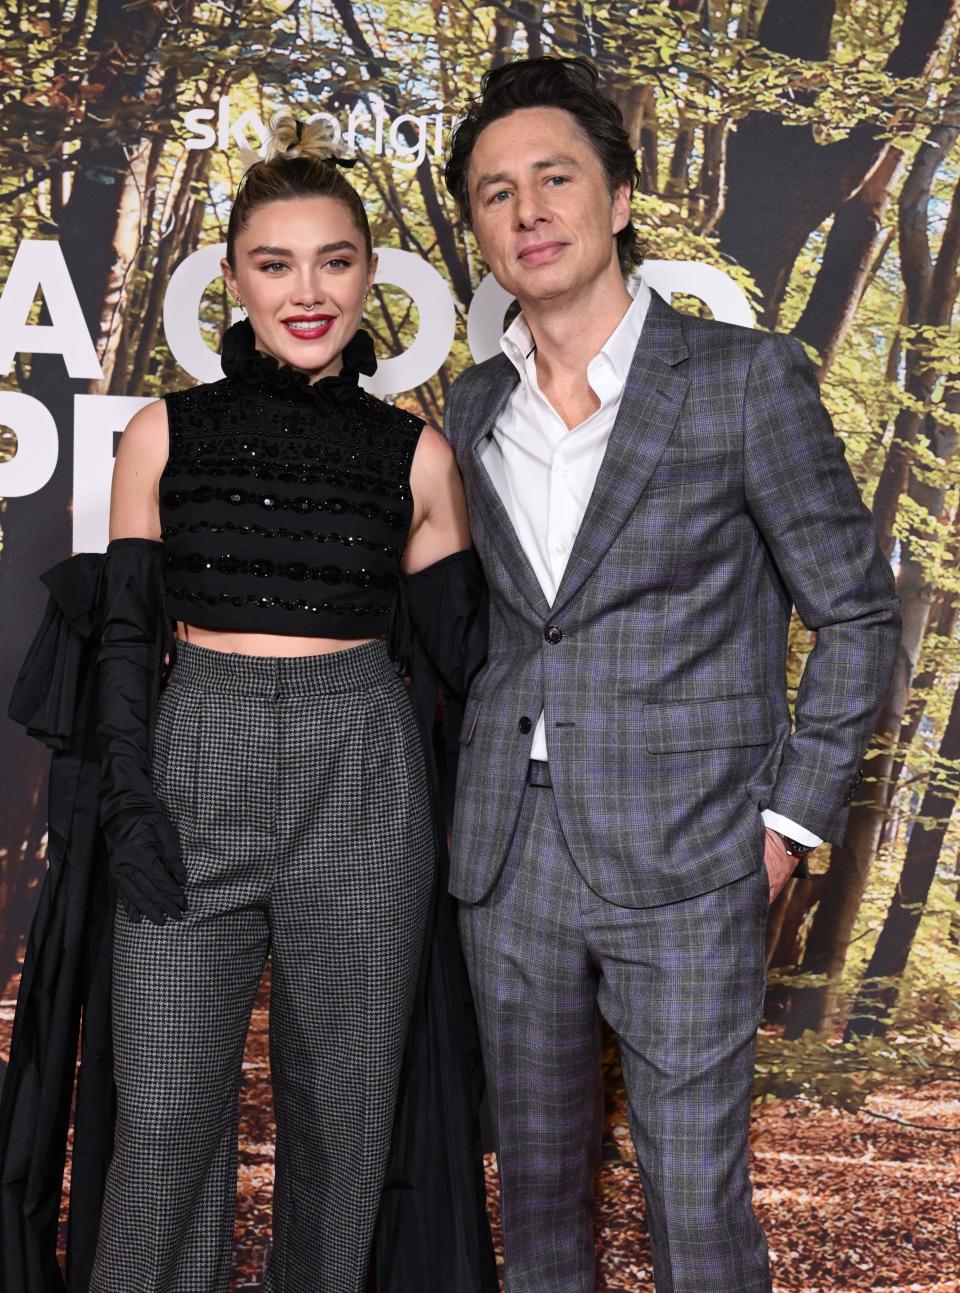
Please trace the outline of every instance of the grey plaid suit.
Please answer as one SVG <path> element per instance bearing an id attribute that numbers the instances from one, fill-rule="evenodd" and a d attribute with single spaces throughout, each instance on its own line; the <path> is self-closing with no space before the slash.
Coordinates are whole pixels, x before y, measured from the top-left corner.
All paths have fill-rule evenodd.
<path id="1" fill-rule="evenodd" d="M 755 1035 L 763 989 L 763 809 L 770 807 L 829 840 L 839 841 L 861 757 L 884 695 L 898 639 L 899 616 L 893 581 L 802 349 L 788 338 L 679 315 L 654 293 L 599 476 L 554 603 L 549 606 L 478 452 L 518 380 L 513 364 L 500 355 L 462 374 L 448 398 L 446 425 L 465 482 L 474 538 L 491 590 L 490 656 L 471 688 L 463 725 L 452 850 L 451 890 L 462 900 L 461 927 L 478 1005 L 498 1123 L 508 1281 L 511 1293 L 569 1293 L 593 1288 L 589 1226 L 598 1121 L 595 1073 L 597 1003 L 619 1034 L 654 1248 L 657 1288 L 672 1293 L 727 1293 L 769 1289 L 765 1244 L 750 1207 L 745 1142 Z M 791 603 L 818 637 L 802 678 L 792 732 L 785 688 L 785 648 Z M 553 791 L 527 785 L 531 725 L 543 707 Z"/>

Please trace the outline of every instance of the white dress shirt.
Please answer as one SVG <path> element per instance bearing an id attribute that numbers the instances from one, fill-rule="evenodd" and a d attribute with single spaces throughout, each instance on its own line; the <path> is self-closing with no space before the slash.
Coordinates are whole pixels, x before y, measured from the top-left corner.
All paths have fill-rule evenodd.
<path id="1" fill-rule="evenodd" d="M 599 409 L 570 430 L 538 385 L 534 339 L 522 314 L 517 316 L 501 339 L 501 346 L 521 378 L 482 449 L 480 455 L 540 584 L 548 605 L 553 603 L 590 498 L 611 433 L 650 302 L 650 288 L 641 280 L 634 299 L 618 325 L 587 367 L 588 384 L 599 401 Z M 822 839 L 779 814 L 763 810 L 764 823 L 803 844 L 820 844 Z M 548 761 L 544 716 L 541 711 L 533 735 L 530 758 Z"/>

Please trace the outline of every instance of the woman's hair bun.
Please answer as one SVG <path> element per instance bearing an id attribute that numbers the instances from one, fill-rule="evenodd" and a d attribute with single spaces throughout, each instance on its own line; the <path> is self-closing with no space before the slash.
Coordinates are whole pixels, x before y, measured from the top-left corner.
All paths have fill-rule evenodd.
<path id="1" fill-rule="evenodd" d="M 339 157 L 332 125 L 328 116 L 309 122 L 298 121 L 289 111 L 281 110 L 274 114 L 270 123 L 270 133 L 261 155 L 264 161 L 304 158 L 320 162 L 333 160 Z"/>

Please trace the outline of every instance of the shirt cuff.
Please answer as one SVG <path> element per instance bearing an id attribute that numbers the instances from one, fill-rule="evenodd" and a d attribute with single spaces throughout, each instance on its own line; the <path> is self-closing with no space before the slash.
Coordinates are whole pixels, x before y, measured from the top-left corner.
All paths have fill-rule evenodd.
<path id="1" fill-rule="evenodd" d="M 788 818 L 766 808 L 760 813 L 765 826 L 779 832 L 798 843 L 814 847 L 823 843 L 823 839 Z"/>

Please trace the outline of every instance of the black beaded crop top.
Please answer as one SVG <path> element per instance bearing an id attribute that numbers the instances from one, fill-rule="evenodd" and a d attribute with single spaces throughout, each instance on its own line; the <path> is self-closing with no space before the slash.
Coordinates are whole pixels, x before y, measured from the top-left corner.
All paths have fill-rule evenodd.
<path id="1" fill-rule="evenodd" d="M 159 484 L 166 612 L 173 618 L 207 628 L 344 638 L 386 637 L 413 507 L 409 483 L 411 461 L 424 422 L 369 395 L 358 384 L 359 374 L 376 371 L 372 341 L 359 331 L 344 350 L 342 373 L 310 384 L 302 374 L 256 351 L 252 326 L 245 320 L 227 331 L 221 356 L 225 379 L 166 396 L 171 450 Z"/>

